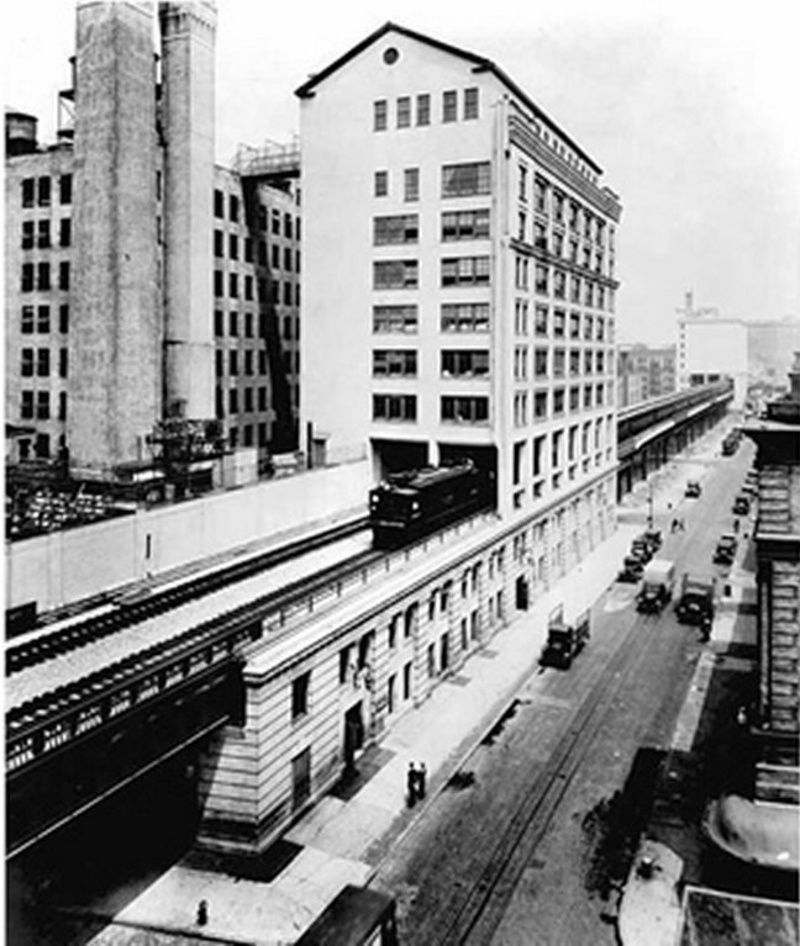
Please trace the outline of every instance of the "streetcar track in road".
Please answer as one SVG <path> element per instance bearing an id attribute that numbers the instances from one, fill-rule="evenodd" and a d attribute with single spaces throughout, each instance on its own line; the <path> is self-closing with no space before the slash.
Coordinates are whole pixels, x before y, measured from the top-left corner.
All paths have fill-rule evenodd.
<path id="1" fill-rule="evenodd" d="M 556 748 L 544 765 L 539 758 L 528 769 L 528 775 L 523 781 L 533 786 L 512 813 L 477 881 L 471 885 L 463 884 L 461 892 L 467 895 L 458 899 L 433 941 L 437 943 L 484 943 L 489 941 L 501 918 L 522 872 L 542 840 L 581 763 L 593 744 L 594 738 L 624 686 L 649 656 L 645 639 L 639 647 L 631 646 L 643 630 L 637 616 L 630 615 L 631 624 L 608 661 L 587 677 L 592 677 L 589 692 L 564 726 Z M 658 622 L 648 622 L 656 633 Z"/>

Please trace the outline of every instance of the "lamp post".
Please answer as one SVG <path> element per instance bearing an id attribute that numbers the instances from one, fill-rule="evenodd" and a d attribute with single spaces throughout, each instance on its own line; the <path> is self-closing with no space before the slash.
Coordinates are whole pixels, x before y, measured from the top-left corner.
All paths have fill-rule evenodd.
<path id="1" fill-rule="evenodd" d="M 648 530 L 652 531 L 654 527 L 653 504 L 653 491 L 651 479 L 648 476 L 648 526 Z"/>

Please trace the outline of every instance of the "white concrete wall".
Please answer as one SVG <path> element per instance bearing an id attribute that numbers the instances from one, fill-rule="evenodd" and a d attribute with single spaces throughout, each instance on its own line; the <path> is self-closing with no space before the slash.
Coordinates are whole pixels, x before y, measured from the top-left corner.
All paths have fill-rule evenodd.
<path id="1" fill-rule="evenodd" d="M 303 143 L 304 280 L 302 358 L 302 423 L 312 422 L 316 430 L 330 433 L 329 448 L 366 443 L 368 436 L 432 441 L 439 430 L 440 364 L 439 301 L 489 301 L 488 287 L 456 288 L 444 294 L 440 287 L 440 256 L 488 255 L 489 240 L 453 245 L 444 253 L 441 241 L 441 168 L 443 164 L 492 160 L 494 105 L 499 91 L 494 78 L 474 74 L 470 63 L 398 34 L 389 34 L 326 79 L 301 106 L 301 136 Z M 419 330 L 416 335 L 372 335 L 372 304 L 418 304 Z M 372 291 L 372 261 L 383 259 L 418 259 L 420 288 Z M 417 348 L 418 378 L 372 379 L 371 348 Z M 419 243 L 373 247 L 373 216 L 419 213 Z M 417 394 L 417 423 L 372 424 L 372 391 Z M 462 121 L 463 89 L 481 86 L 480 119 Z M 420 170 L 420 200 L 404 202 L 403 170 L 414 167 Z M 458 90 L 459 121 L 441 123 L 442 91 Z M 412 127 L 396 129 L 396 98 L 402 95 L 412 96 Z M 431 125 L 416 127 L 416 94 L 431 95 Z M 388 100 L 388 131 L 373 132 L 373 101 Z M 448 201 L 449 210 L 490 206 L 491 196 Z M 374 172 L 389 171 L 389 196 L 373 197 Z M 451 441 L 460 437 L 485 444 L 490 439 L 485 428 L 439 438 Z M 392 45 L 401 53 L 394 66 L 383 63 L 383 51 Z M 481 336 L 479 345 L 462 343 L 464 347 L 489 347 L 489 337 Z M 473 386 L 477 393 L 488 393 L 488 383 Z"/>
<path id="2" fill-rule="evenodd" d="M 6 570 L 6 608 L 33 600 L 41 611 L 47 610 L 202 558 L 232 548 L 328 519 L 365 503 L 371 483 L 368 463 L 364 461 L 305 473 L 101 523 L 13 543 L 7 547 Z M 146 553 L 149 534 L 151 551 L 149 559 Z"/>

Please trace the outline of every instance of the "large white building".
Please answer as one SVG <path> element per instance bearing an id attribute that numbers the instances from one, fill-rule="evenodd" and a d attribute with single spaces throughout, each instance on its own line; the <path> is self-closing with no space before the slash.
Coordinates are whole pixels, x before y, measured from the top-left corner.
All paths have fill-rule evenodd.
<path id="1" fill-rule="evenodd" d="M 733 408 L 740 409 L 743 405 L 747 394 L 748 378 L 748 324 L 740 319 L 721 316 L 715 308 L 696 309 L 693 304 L 693 296 L 690 291 L 686 296 L 684 309 L 679 310 L 678 331 L 678 358 L 677 371 L 679 389 L 715 381 L 727 377 L 734 381 Z"/>
<path id="2" fill-rule="evenodd" d="M 617 196 L 600 182 L 602 172 L 594 160 L 491 61 L 388 22 L 300 87 L 303 160 L 304 270 L 301 435 L 314 462 L 368 454 L 377 473 L 469 455 L 496 474 L 499 512 L 542 509 L 614 476 L 615 454 L 614 348 L 615 228 L 622 212 Z"/>

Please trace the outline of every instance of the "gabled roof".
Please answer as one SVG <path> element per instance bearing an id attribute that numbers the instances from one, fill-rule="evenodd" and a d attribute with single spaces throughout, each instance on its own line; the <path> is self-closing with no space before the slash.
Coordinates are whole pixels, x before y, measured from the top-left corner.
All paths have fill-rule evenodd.
<path id="1" fill-rule="evenodd" d="M 534 103 L 532 99 L 505 73 L 494 63 L 487 58 L 416 32 L 388 20 L 384 25 L 372 33 L 322 70 L 312 76 L 294 92 L 300 99 L 313 97 L 316 86 L 389 32 L 395 32 L 472 63 L 474 73 L 488 72 L 492 74 L 529 108 L 536 118 L 542 121 L 559 134 L 591 167 L 597 174 L 602 174 L 602 170 L 590 156 L 568 135 Z"/>

